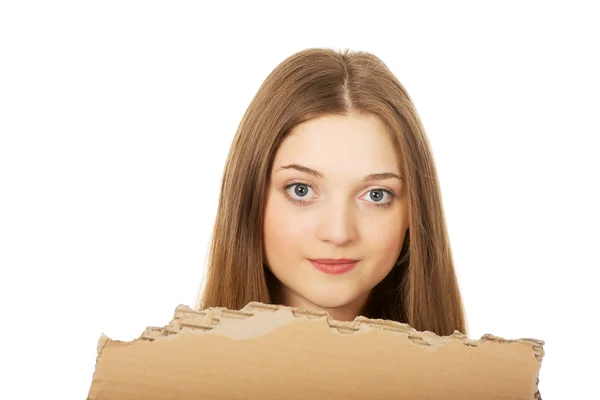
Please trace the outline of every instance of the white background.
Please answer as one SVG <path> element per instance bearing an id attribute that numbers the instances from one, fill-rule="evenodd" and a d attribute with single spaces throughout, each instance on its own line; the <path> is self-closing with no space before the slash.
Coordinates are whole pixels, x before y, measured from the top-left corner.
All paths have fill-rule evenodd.
<path id="1" fill-rule="evenodd" d="M 589 2 L 462 2 L 309 2 L 271 4 L 255 1 L 208 6 L 199 2 L 49 2 L 5 1 L 0 7 L 0 194 L 1 398 L 84 399 L 95 367 L 96 343 L 102 332 L 114 339 L 133 340 L 148 326 L 168 324 L 178 303 L 193 305 L 202 280 L 225 159 L 241 117 L 265 77 L 288 55 L 308 47 L 346 48 L 369 51 L 381 58 L 399 78 L 413 99 L 428 134 L 438 168 L 449 232 L 472 338 L 490 333 L 510 339 L 531 337 L 547 341 L 539 379 L 543 400 L 587 397 L 597 382 L 599 349 L 592 336 L 598 334 L 599 204 L 598 120 L 600 80 L 598 13 Z"/>

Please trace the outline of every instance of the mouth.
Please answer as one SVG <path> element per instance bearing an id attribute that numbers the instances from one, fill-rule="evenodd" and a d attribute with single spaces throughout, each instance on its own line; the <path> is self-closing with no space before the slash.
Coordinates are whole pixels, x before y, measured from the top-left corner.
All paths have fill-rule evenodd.
<path id="1" fill-rule="evenodd" d="M 308 259 L 311 263 L 316 269 L 320 271 L 328 274 L 337 275 L 342 274 L 348 272 L 354 268 L 358 264 L 359 260 L 349 259 Z"/>

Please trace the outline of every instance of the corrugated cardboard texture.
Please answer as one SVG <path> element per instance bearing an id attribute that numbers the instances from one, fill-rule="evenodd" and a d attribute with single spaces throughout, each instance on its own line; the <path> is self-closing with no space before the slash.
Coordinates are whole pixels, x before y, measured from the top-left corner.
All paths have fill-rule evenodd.
<path id="1" fill-rule="evenodd" d="M 541 399 L 538 389 L 538 376 L 544 354 L 544 341 L 533 339 L 507 340 L 487 334 L 476 340 L 471 340 L 459 332 L 441 337 L 429 332 L 419 332 L 406 324 L 358 317 L 352 322 L 333 321 L 327 313 L 305 311 L 300 309 L 252 302 L 240 311 L 212 308 L 199 312 L 182 305 L 178 306 L 170 324 L 164 327 L 148 327 L 139 338 L 131 342 L 114 341 L 104 335 L 99 339 L 95 373 L 89 393 L 88 400 L 215 399 L 451 399 Z"/>

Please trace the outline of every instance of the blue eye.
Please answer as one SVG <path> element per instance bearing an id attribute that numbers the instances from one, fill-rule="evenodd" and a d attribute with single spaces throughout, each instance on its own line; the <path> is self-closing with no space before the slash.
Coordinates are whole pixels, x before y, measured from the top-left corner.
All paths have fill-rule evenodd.
<path id="1" fill-rule="evenodd" d="M 297 205 L 308 205 L 308 202 L 302 199 L 307 197 L 308 192 L 312 189 L 311 185 L 299 182 L 295 182 L 289 184 L 282 188 L 282 190 L 287 200 Z M 378 207 L 386 208 L 391 206 L 396 194 L 390 190 L 382 188 L 374 189 L 369 191 L 369 196 L 372 201 L 367 201 Z M 292 197 L 288 190 L 294 186 L 294 195 L 299 198 Z M 383 202 L 382 199 L 385 198 L 385 193 L 390 197 L 388 201 Z"/>
<path id="2" fill-rule="evenodd" d="M 295 186 L 294 193 L 299 196 L 301 197 L 305 197 L 310 187 L 309 185 L 303 184 L 294 184 L 291 186 Z"/>
<path id="3" fill-rule="evenodd" d="M 372 203 L 376 206 L 381 207 L 388 207 L 390 206 L 392 201 L 395 196 L 395 194 L 389 190 L 385 189 L 374 189 L 369 192 L 370 194 L 370 198 L 375 201 Z M 386 202 L 382 202 L 381 199 L 386 196 L 383 195 L 387 194 L 390 198 L 390 200 Z"/>

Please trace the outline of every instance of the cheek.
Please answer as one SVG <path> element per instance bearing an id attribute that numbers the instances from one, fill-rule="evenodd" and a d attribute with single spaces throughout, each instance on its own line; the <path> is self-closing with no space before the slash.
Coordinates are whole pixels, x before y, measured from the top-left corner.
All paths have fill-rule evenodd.
<path id="1" fill-rule="evenodd" d="M 369 243 L 369 252 L 373 259 L 378 261 L 376 265 L 384 269 L 388 268 L 395 262 L 402 247 L 407 228 L 407 223 L 400 220 L 395 221 L 390 221 L 380 224 L 372 224 L 365 227 L 363 237 L 365 241 Z"/>
<path id="2" fill-rule="evenodd" d="M 275 199 L 267 204 L 265 212 L 264 227 L 264 240 L 267 259 L 270 265 L 275 264 L 275 265 L 298 256 L 302 249 L 302 244 L 308 236 L 308 227 L 306 224 L 306 219 L 301 217 L 301 213 L 296 213 L 290 212 L 290 205 L 282 202 L 288 202 L 284 199 Z"/>

